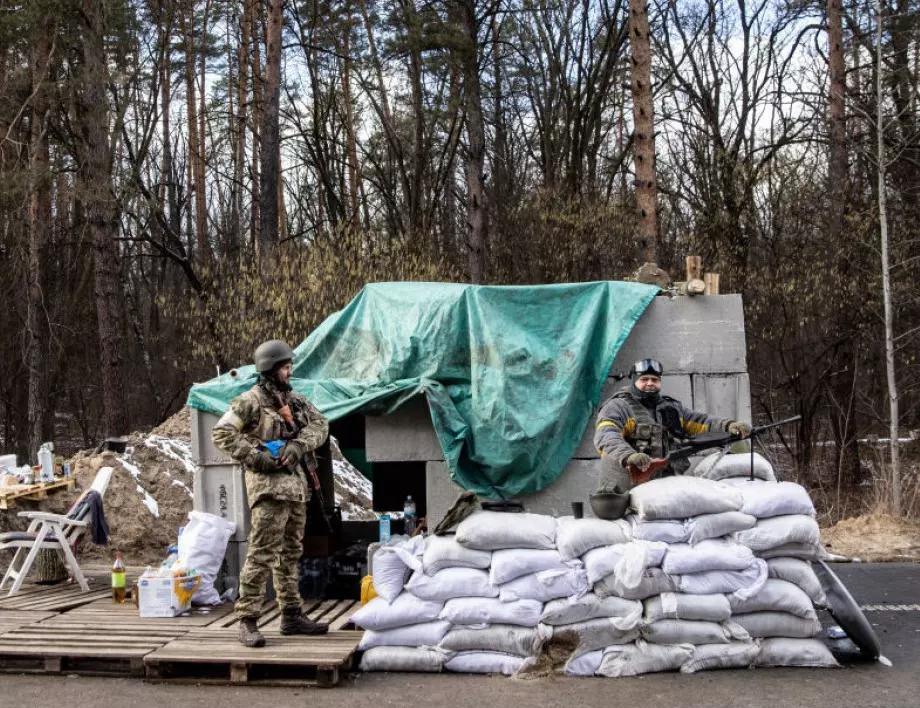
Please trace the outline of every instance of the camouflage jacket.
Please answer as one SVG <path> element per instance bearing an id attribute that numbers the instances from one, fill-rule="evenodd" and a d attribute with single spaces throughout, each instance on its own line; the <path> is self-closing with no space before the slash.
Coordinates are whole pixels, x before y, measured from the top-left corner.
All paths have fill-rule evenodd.
<path id="1" fill-rule="evenodd" d="M 263 498 L 303 502 L 307 501 L 309 487 L 301 466 L 293 473 L 260 474 L 254 471 L 251 466 L 256 455 L 260 452 L 259 443 L 284 439 L 289 446 L 299 446 L 306 460 L 328 438 L 328 421 L 305 397 L 295 392 L 280 395 L 290 406 L 295 422 L 293 430 L 286 424 L 279 411 L 278 392 L 271 383 L 255 386 L 232 401 L 229 409 L 213 428 L 212 437 L 214 444 L 244 466 L 247 495 L 250 508 Z"/>
<path id="2" fill-rule="evenodd" d="M 680 446 L 680 439 L 714 430 L 725 431 L 732 420 L 715 418 L 704 413 L 691 410 L 683 406 L 680 401 L 662 394 L 654 407 L 647 406 L 627 387 L 606 401 L 598 414 L 594 439 L 595 446 L 602 457 L 611 456 L 620 466 L 625 466 L 626 458 L 634 452 L 643 452 L 654 458 L 664 457 L 672 450 Z M 688 460 L 680 460 L 672 463 L 673 471 L 681 473 L 689 466 Z"/>

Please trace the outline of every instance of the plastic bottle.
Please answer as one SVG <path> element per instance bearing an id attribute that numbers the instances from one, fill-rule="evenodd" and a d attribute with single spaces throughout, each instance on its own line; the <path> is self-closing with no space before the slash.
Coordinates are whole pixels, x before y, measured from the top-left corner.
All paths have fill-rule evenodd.
<path id="1" fill-rule="evenodd" d="M 172 545 L 167 548 L 167 558 L 160 564 L 160 574 L 166 576 L 171 575 L 173 570 L 177 563 L 178 559 L 178 545 Z"/>
<path id="2" fill-rule="evenodd" d="M 388 543 L 391 537 L 391 531 L 390 516 L 388 513 L 380 514 L 379 525 L 379 540 L 382 545 Z"/>
<path id="3" fill-rule="evenodd" d="M 417 521 L 417 515 L 416 504 L 411 495 L 409 495 L 404 503 L 403 511 L 404 517 L 404 533 L 409 536 L 411 536 L 415 529 Z"/>
<path id="4" fill-rule="evenodd" d="M 43 443 L 40 447 L 37 453 L 38 462 L 41 468 L 40 476 L 38 481 L 45 483 L 54 481 L 54 457 L 50 443 Z"/>
<path id="5" fill-rule="evenodd" d="M 112 594 L 114 603 L 124 604 L 126 597 L 126 569 L 120 553 L 117 552 L 112 570 Z"/>

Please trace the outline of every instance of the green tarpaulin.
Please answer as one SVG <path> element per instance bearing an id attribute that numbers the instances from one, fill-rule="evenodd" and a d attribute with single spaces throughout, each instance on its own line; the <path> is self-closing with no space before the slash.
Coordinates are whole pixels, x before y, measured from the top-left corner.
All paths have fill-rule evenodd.
<path id="1" fill-rule="evenodd" d="M 296 348 L 293 387 L 305 395 L 332 421 L 357 411 L 370 415 L 389 414 L 415 395 L 426 395 L 434 426 L 453 478 L 460 486 L 490 497 L 527 495 L 545 488 L 557 478 L 575 450 L 595 408 L 617 351 L 658 289 L 652 286 L 621 282 L 608 282 L 516 287 L 409 282 L 370 284 L 343 310 L 330 316 Z M 221 415 L 232 399 L 255 384 L 254 367 L 246 365 L 235 379 L 225 375 L 191 388 L 187 405 Z"/>

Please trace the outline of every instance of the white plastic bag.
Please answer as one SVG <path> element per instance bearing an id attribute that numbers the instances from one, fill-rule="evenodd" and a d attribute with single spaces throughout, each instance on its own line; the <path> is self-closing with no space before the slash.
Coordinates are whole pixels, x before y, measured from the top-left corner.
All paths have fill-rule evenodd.
<path id="1" fill-rule="evenodd" d="M 748 514 L 740 512 L 723 512 L 715 514 L 706 514 L 695 517 L 687 522 L 690 530 L 689 543 L 695 545 L 705 540 L 727 536 L 733 533 L 751 528 L 756 524 L 757 518 Z"/>
<path id="2" fill-rule="evenodd" d="M 683 593 L 705 595 L 719 593 L 735 593 L 738 598 L 743 599 L 753 596 L 762 588 L 767 578 L 767 569 L 766 562 L 759 558 L 755 558 L 747 569 L 738 571 L 734 570 L 716 570 L 678 576 L 674 576 L 677 588 Z"/>
<path id="3" fill-rule="evenodd" d="M 816 512 L 812 501 L 807 491 L 800 485 L 790 482 L 769 482 L 758 480 L 753 481 L 741 479 L 733 479 L 725 482 L 734 486 L 741 491 L 744 501 L 741 512 L 760 518 L 767 518 L 776 516 L 801 514 L 810 516 L 814 516 Z"/>
<path id="4" fill-rule="evenodd" d="M 426 600 L 441 602 L 460 597 L 497 597 L 500 590 L 489 582 L 489 575 L 487 571 L 479 569 L 455 567 L 442 569 L 433 575 L 428 575 L 421 571 L 416 571 L 406 585 L 406 590 L 417 597 Z"/>
<path id="5" fill-rule="evenodd" d="M 640 581 L 643 574 L 648 568 L 661 566 L 669 545 L 659 542 L 634 540 L 627 543 L 596 548 L 589 551 L 583 557 L 589 584 L 593 585 L 611 574 L 616 574 L 619 582 L 626 587 L 636 587 Z"/>
<path id="6" fill-rule="evenodd" d="M 697 573 L 713 570 L 744 570 L 750 566 L 754 558 L 753 552 L 744 545 L 720 539 L 708 539 L 693 546 L 686 544 L 674 544 L 669 547 L 662 564 L 662 569 L 667 573 L 674 575 Z"/>
<path id="7" fill-rule="evenodd" d="M 218 516 L 200 511 L 191 511 L 188 516 L 189 520 L 178 540 L 178 563 L 183 567 L 196 570 L 201 577 L 200 583 L 192 598 L 193 605 L 212 605 L 221 604 L 220 595 L 214 587 L 214 583 L 224 559 L 229 540 L 236 530 L 236 524 Z"/>
<path id="8" fill-rule="evenodd" d="M 369 649 L 362 654 L 360 669 L 365 672 L 440 672 L 450 653 L 435 647 L 381 646 Z"/>
<path id="9" fill-rule="evenodd" d="M 523 599 L 530 599 L 545 602 L 559 598 L 580 597 L 587 593 L 588 585 L 586 573 L 583 567 L 563 570 L 547 570 L 523 576 L 501 586 L 500 591 L 500 597 L 503 602 L 510 602 Z"/>
<path id="10" fill-rule="evenodd" d="M 468 651 L 457 654 L 444 663 L 444 670 L 449 672 L 483 674 L 501 674 L 509 676 L 513 675 L 519 671 L 528 663 L 528 658 L 495 652 Z"/>
<path id="11" fill-rule="evenodd" d="M 458 598 L 447 601 L 439 617 L 456 625 L 466 625 L 470 626 L 498 624 L 509 624 L 534 628 L 539 623 L 544 604 L 535 600 L 519 600 L 512 602 L 503 602 L 496 598 Z"/>
<path id="12" fill-rule="evenodd" d="M 731 635 L 722 624 L 714 622 L 673 619 L 663 619 L 641 627 L 640 632 L 644 640 L 656 644 L 690 644 L 694 645 L 726 643 L 730 640 Z"/>
<path id="13" fill-rule="evenodd" d="M 456 537 L 457 542 L 468 548 L 486 551 L 514 548 L 555 549 L 556 520 L 550 516 L 526 513 L 507 513 L 487 511 L 478 511 L 463 520 L 457 528 Z"/>
<path id="14" fill-rule="evenodd" d="M 823 607 L 826 602 L 826 595 L 810 563 L 796 558 L 784 557 L 777 557 L 767 561 L 769 577 L 789 581 L 801 588 L 809 597 L 815 605 Z"/>
<path id="15" fill-rule="evenodd" d="M 665 593 L 649 598 L 644 603 L 644 618 L 646 623 L 652 623 L 664 619 L 698 620 L 702 621 L 723 622 L 730 618 L 732 610 L 728 598 L 723 594 L 693 595 L 678 593 Z"/>
<path id="16" fill-rule="evenodd" d="M 613 678 L 636 676 L 643 674 L 678 670 L 692 655 L 694 649 L 692 645 L 658 645 L 639 642 L 632 645 L 609 647 L 605 650 L 603 658 L 596 674 Z"/>
<path id="17" fill-rule="evenodd" d="M 563 599 L 550 601 L 546 605 L 541 618 L 541 622 L 547 625 L 556 626 L 576 623 L 598 618 L 609 618 L 618 622 L 618 629 L 631 629 L 637 625 L 642 615 L 642 603 L 636 600 L 627 600 L 614 596 L 600 598 L 592 592 L 582 597 L 574 600 Z"/>
<path id="18" fill-rule="evenodd" d="M 433 575 L 444 568 L 455 567 L 460 567 L 486 569 L 491 564 L 492 552 L 470 549 L 458 544 L 454 536 L 447 536 L 432 536 L 428 538 L 422 561 L 425 574 Z"/>
<path id="19" fill-rule="evenodd" d="M 740 625 L 754 638 L 782 637 L 793 638 L 812 638 L 821 631 L 821 624 L 817 617 L 809 618 L 804 618 L 784 612 L 770 612 L 766 611 L 741 614 L 733 616 L 733 621 Z"/>
<path id="20" fill-rule="evenodd" d="M 730 596 L 729 600 L 733 614 L 738 615 L 745 613 L 766 611 L 785 612 L 804 618 L 815 618 L 816 614 L 811 600 L 805 592 L 796 585 L 788 581 L 768 578 L 760 592 L 749 598 L 742 600 L 734 596 Z"/>
<path id="21" fill-rule="evenodd" d="M 613 618 L 599 618 L 582 622 L 553 627 L 553 637 L 554 641 L 573 643 L 577 645 L 572 655 L 575 656 L 613 645 L 632 642 L 639 637 L 639 631 L 637 627 L 626 629 L 621 628 Z"/>
<path id="22" fill-rule="evenodd" d="M 648 568 L 642 575 L 639 583 L 633 587 L 626 587 L 615 574 L 606 577 L 594 585 L 594 592 L 599 597 L 607 597 L 612 595 L 631 600 L 640 600 L 666 592 L 670 592 L 678 589 L 675 578 L 665 573 L 659 568 Z"/>
<path id="23" fill-rule="evenodd" d="M 525 657 L 538 655 L 543 645 L 552 635 L 552 629 L 545 625 L 539 625 L 535 628 L 507 625 L 492 625 L 488 627 L 478 628 L 459 627 L 453 629 L 444 636 L 440 643 L 441 647 L 449 651 L 457 652 L 466 651 L 480 651 L 497 652 Z"/>
<path id="24" fill-rule="evenodd" d="M 387 603 L 383 598 L 375 598 L 359 609 L 352 617 L 352 623 L 364 629 L 378 631 L 437 620 L 445 603 L 422 600 L 408 593 L 403 593 L 391 603 Z"/>
<path id="25" fill-rule="evenodd" d="M 817 545 L 821 539 L 818 525 L 815 519 L 806 515 L 784 515 L 759 520 L 753 528 L 738 532 L 735 536 L 736 540 L 756 552 L 763 551 L 792 543 Z"/>
<path id="26" fill-rule="evenodd" d="M 725 644 L 700 645 L 695 647 L 692 657 L 681 666 L 681 673 L 689 674 L 705 670 L 741 668 L 749 668 L 760 653 L 760 649 L 756 643 L 735 641 Z"/>
<path id="27" fill-rule="evenodd" d="M 706 514 L 740 510 L 743 501 L 741 493 L 734 487 L 707 479 L 683 476 L 673 476 L 652 480 L 634 487 L 630 492 L 631 504 L 636 509 L 638 517 L 645 522 L 666 519 L 681 519 Z"/>
<path id="28" fill-rule="evenodd" d="M 437 646 L 451 627 L 449 622 L 439 621 L 429 622 L 379 631 L 369 630 L 365 631 L 357 649 L 362 651 L 379 646 L 409 646 L 414 647 Z"/>
<path id="29" fill-rule="evenodd" d="M 631 535 L 628 523 L 622 520 L 610 521 L 595 518 L 579 519 L 569 516 L 558 519 L 556 542 L 560 555 L 567 560 L 578 558 L 594 548 L 624 543 L 630 540 Z"/>
<path id="30" fill-rule="evenodd" d="M 493 551 L 489 574 L 491 584 L 500 585 L 511 581 L 522 576 L 546 570 L 564 570 L 568 568 L 577 567 L 577 562 L 563 560 L 557 550 L 527 549 L 505 549 Z"/>
<path id="31" fill-rule="evenodd" d="M 839 664 L 825 645 L 819 639 L 769 638 L 762 641 L 759 653 L 755 660 L 754 665 L 760 667 L 805 667 L 824 668 L 839 667 Z"/>
<path id="32" fill-rule="evenodd" d="M 564 672 L 566 676 L 585 677 L 593 676 L 600 666 L 604 653 L 604 649 L 600 649 L 582 654 L 569 659 L 564 667 Z"/>
<path id="33" fill-rule="evenodd" d="M 688 472 L 693 476 L 721 481 L 730 478 L 742 478 L 751 474 L 751 453 L 729 454 L 720 451 L 709 455 Z M 752 454 L 754 459 L 753 470 L 755 479 L 775 482 L 776 478 L 773 468 L 769 461 L 756 452 Z"/>

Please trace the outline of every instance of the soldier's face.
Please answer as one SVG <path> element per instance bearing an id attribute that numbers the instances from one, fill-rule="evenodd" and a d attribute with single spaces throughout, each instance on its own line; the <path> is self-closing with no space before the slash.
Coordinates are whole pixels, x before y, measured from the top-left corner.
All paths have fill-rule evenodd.
<path id="1" fill-rule="evenodd" d="M 279 381 L 285 384 L 288 384 L 292 374 L 293 366 L 292 362 L 288 362 L 280 367 L 277 371 L 277 377 Z"/>
<path id="2" fill-rule="evenodd" d="M 661 378 L 651 375 L 643 375 L 636 380 L 636 387 L 640 390 L 647 393 L 660 392 L 661 388 Z"/>

